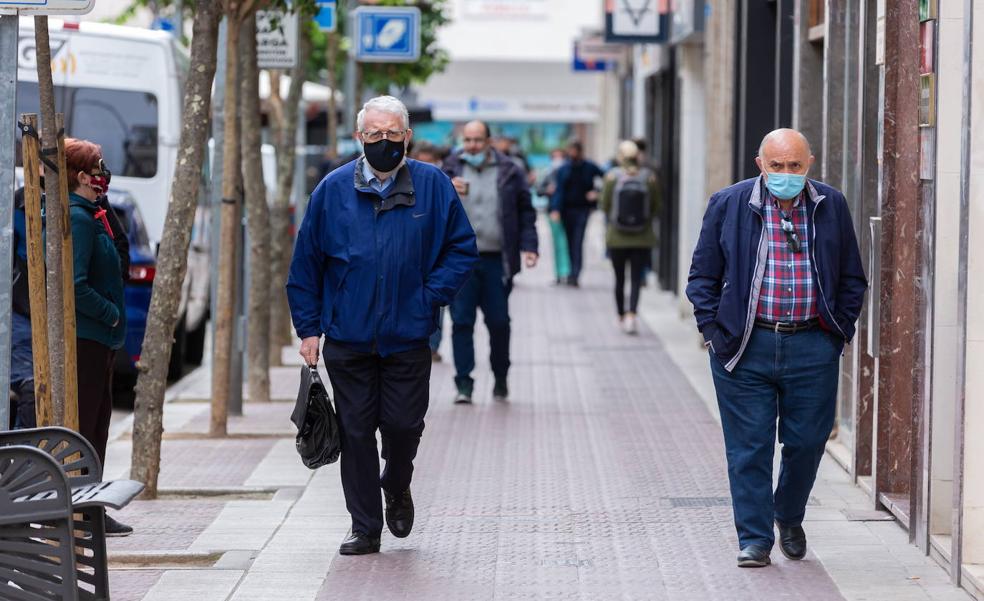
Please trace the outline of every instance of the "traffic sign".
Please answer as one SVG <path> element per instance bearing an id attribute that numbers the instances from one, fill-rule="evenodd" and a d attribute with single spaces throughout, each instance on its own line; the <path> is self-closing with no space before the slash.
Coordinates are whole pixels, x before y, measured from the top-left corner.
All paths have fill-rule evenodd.
<path id="1" fill-rule="evenodd" d="M 317 0 L 318 10 L 313 19 L 321 31 L 328 32 L 334 32 L 337 28 L 337 4 L 336 0 Z"/>
<path id="2" fill-rule="evenodd" d="M 96 0 L 0 0 L 0 14 L 13 14 L 52 15 L 79 15 L 89 13 L 93 7 Z"/>
<path id="3" fill-rule="evenodd" d="M 421 13 L 417 7 L 361 7 L 355 10 L 356 25 L 355 30 L 356 47 L 355 58 L 361 62 L 416 62 L 420 55 L 420 33 Z"/>

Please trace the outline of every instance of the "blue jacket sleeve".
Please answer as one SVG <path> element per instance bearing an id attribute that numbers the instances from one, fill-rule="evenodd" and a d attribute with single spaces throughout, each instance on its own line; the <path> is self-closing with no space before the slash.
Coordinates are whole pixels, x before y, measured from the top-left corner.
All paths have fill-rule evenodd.
<path id="1" fill-rule="evenodd" d="M 120 312 L 115 305 L 89 285 L 89 272 L 96 236 L 91 215 L 81 211 L 71 211 L 71 227 L 72 231 L 75 302 L 76 311 L 79 313 L 111 327 L 120 320 Z"/>
<path id="2" fill-rule="evenodd" d="M 849 343 L 855 331 L 855 324 L 861 312 L 864 296 L 868 285 L 852 220 L 845 200 L 841 196 L 839 204 L 839 223 L 841 231 L 840 278 L 836 299 L 836 312 L 834 316 L 843 331 L 847 334 Z"/>
<path id="3" fill-rule="evenodd" d="M 298 337 L 302 339 L 309 337 L 322 335 L 321 316 L 323 304 L 332 300 L 323 298 L 325 259 L 319 240 L 326 234 L 323 230 L 323 215 L 325 204 L 326 187 L 323 182 L 313 193 L 298 233 L 290 266 L 286 288 L 289 307 L 293 324 Z"/>
<path id="4" fill-rule="evenodd" d="M 715 193 L 710 199 L 704 216 L 701 230 L 692 260 L 686 293 L 693 306 L 698 328 L 704 335 L 706 341 L 713 335 L 714 322 L 718 309 L 721 293 L 721 283 L 724 267 L 724 258 L 719 243 L 726 200 Z"/>
<path id="5" fill-rule="evenodd" d="M 450 304 L 454 297 L 467 280 L 478 258 L 476 237 L 459 199 L 449 179 L 445 179 L 440 184 L 446 197 L 450 199 L 444 238 L 440 255 L 425 282 L 425 293 L 432 307 Z"/>

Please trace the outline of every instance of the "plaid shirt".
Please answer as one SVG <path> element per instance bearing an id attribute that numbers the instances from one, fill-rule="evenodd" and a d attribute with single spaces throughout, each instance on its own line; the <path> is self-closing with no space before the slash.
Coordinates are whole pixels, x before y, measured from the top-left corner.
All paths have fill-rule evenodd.
<path id="1" fill-rule="evenodd" d="M 757 319 L 773 322 L 801 322 L 818 317 L 817 301 L 810 257 L 807 208 L 801 193 L 787 216 L 793 223 L 802 248 L 800 252 L 794 253 L 790 249 L 780 223 L 780 212 L 777 201 L 772 195 L 768 194 L 762 208 L 766 234 L 768 238 L 768 257 L 764 278 L 762 283 L 756 315 Z"/>

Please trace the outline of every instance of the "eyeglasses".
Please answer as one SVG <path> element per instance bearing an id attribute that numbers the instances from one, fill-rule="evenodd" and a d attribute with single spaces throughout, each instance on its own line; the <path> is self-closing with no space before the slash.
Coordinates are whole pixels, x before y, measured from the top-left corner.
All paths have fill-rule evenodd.
<path id="1" fill-rule="evenodd" d="M 103 159 L 99 159 L 97 164 L 98 172 L 89 174 L 96 177 L 100 176 L 105 178 L 108 185 L 111 178 L 111 172 L 106 165 Z"/>
<path id="2" fill-rule="evenodd" d="M 802 245 L 794 226 L 792 222 L 782 211 L 780 214 L 780 225 L 785 235 L 788 246 L 791 252 L 798 253 L 802 251 Z"/>
<path id="3" fill-rule="evenodd" d="M 365 142 L 370 143 L 375 143 L 385 138 L 390 141 L 403 141 L 407 132 L 406 130 L 394 131 L 389 130 L 379 131 L 366 131 L 364 130 L 361 132 Z"/>

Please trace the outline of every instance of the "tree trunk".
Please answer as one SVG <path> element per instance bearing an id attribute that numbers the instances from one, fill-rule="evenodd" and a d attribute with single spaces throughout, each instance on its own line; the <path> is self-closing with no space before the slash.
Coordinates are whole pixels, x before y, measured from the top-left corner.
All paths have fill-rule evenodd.
<path id="1" fill-rule="evenodd" d="M 52 401 L 53 419 L 55 425 L 64 425 L 66 389 L 65 374 L 65 348 L 63 344 L 65 319 L 63 311 L 64 292 L 62 274 L 62 245 L 66 227 L 69 222 L 67 199 L 62 197 L 58 174 L 49 165 L 46 169 L 45 187 L 46 257 L 46 284 L 48 308 L 48 334 L 50 369 L 50 392 Z M 41 141 L 42 155 L 53 164 L 56 159 L 57 145 L 57 132 L 55 128 L 55 108 L 47 16 L 36 16 L 35 20 L 36 58 L 39 86 L 41 121 Z"/>
<path id="2" fill-rule="evenodd" d="M 250 250 L 249 255 L 250 278 L 248 295 L 247 378 L 249 399 L 253 402 L 270 402 L 270 312 L 269 294 L 271 274 L 270 247 L 270 213 L 266 198 L 267 192 L 263 178 L 261 148 L 262 141 L 259 97 L 256 37 L 256 20 L 254 12 L 243 21 L 242 29 L 241 64 L 243 71 L 241 91 L 243 169 Z"/>
<path id="3" fill-rule="evenodd" d="M 188 250 L 196 211 L 202 170 L 206 157 L 211 105 L 211 90 L 216 68 L 217 37 L 219 14 L 217 3 L 201 2 L 194 15 L 190 70 L 185 90 L 179 151 L 163 233 L 158 255 L 157 269 L 142 348 L 134 411 L 133 446 L 130 477 L 145 484 L 143 498 L 156 498 L 160 460 L 163 406 L 166 387 L 166 378 L 178 313 L 182 285 L 186 274 Z"/>
<path id="4" fill-rule="evenodd" d="M 240 204 L 242 175 L 239 119 L 237 119 L 239 59 L 238 53 L 241 21 L 240 14 L 240 3 L 236 0 L 226 0 L 227 36 L 225 96 L 225 123 L 223 157 L 222 202 L 220 213 L 220 262 L 218 274 L 212 373 L 210 435 L 214 437 L 226 436 L 232 364 L 235 294 L 238 271 L 235 259 L 238 253 L 238 248 L 241 214 Z"/>
<path id="5" fill-rule="evenodd" d="M 291 81 L 282 120 L 278 125 L 276 135 L 278 176 L 277 194 L 271 212 L 271 271 L 269 296 L 270 312 L 270 355 L 273 364 L 281 365 L 281 349 L 291 343 L 289 310 L 284 286 L 293 248 L 293 241 L 290 231 L 290 202 L 296 170 L 296 135 L 299 118 L 299 106 L 305 75 L 307 58 L 310 51 L 310 41 L 305 27 L 299 29 L 297 63 L 291 73 Z"/>

